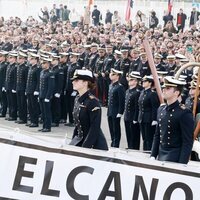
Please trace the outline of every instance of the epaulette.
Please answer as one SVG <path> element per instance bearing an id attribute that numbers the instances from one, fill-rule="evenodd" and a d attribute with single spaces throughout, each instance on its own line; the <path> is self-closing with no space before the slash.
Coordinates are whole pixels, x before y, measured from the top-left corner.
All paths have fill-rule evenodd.
<path id="1" fill-rule="evenodd" d="M 92 99 L 96 99 L 96 97 L 94 95 L 90 94 L 89 93 L 89 98 Z"/>
<path id="2" fill-rule="evenodd" d="M 140 92 L 140 90 L 138 89 L 135 90 L 138 92 Z"/>
<path id="3" fill-rule="evenodd" d="M 186 108 L 187 107 L 183 104 L 180 104 L 180 106 L 184 111 Z"/>
<path id="4" fill-rule="evenodd" d="M 96 107 L 92 109 L 92 112 L 98 110 L 100 110 L 100 107 Z"/>

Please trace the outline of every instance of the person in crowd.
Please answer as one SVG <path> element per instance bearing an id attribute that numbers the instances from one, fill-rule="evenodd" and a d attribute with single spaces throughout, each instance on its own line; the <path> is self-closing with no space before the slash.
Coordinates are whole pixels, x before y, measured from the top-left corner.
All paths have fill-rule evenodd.
<path id="1" fill-rule="evenodd" d="M 145 21 L 146 17 L 144 13 L 143 13 L 139 10 L 138 10 L 135 17 L 136 21 L 136 23 L 139 23 L 144 22 L 145 24 Z"/>
<path id="2" fill-rule="evenodd" d="M 162 161 L 168 161 L 186 164 L 188 163 L 192 149 L 193 143 L 193 139 L 194 121 L 193 116 L 191 111 L 183 106 L 180 106 L 178 99 L 181 94 L 183 86 L 185 83 L 185 81 L 180 81 L 168 76 L 164 78 L 163 92 L 163 96 L 166 101 L 166 104 L 159 107 L 158 112 L 157 119 L 158 123 L 154 137 L 151 153 L 151 158 L 153 159 L 157 158 Z"/>
<path id="3" fill-rule="evenodd" d="M 68 21 L 69 19 L 69 15 L 71 11 L 67 8 L 67 5 L 64 5 L 63 13 L 63 17 L 62 20 L 64 21 Z"/>
<path id="4" fill-rule="evenodd" d="M 84 29 L 86 29 L 88 31 L 90 23 L 90 13 L 91 15 L 89 6 L 85 7 L 84 10 L 83 21 Z"/>
<path id="5" fill-rule="evenodd" d="M 107 113 L 109 129 L 111 137 L 111 147 L 119 147 L 121 138 L 121 128 L 120 124 L 121 118 L 123 114 L 124 110 L 125 98 L 125 91 L 124 87 L 120 84 L 119 85 L 120 75 L 121 77 L 123 72 L 112 68 L 109 75 L 111 82 L 109 89 L 108 104 L 108 108 Z"/>
<path id="6" fill-rule="evenodd" d="M 51 132 L 51 124 L 52 120 L 51 107 L 51 100 L 53 96 L 53 93 L 55 85 L 55 77 L 53 73 L 53 72 L 50 71 L 50 67 L 52 59 L 44 57 L 41 57 L 41 60 L 42 70 L 40 73 L 40 77 L 39 96 L 39 100 L 42 117 L 43 124 L 42 129 L 37 130 L 43 132 Z"/>
<path id="7" fill-rule="evenodd" d="M 71 23 L 73 27 L 76 27 L 78 23 L 80 20 L 80 16 L 76 10 L 74 9 L 76 8 L 73 8 L 69 15 L 69 18 Z"/>
<path id="8" fill-rule="evenodd" d="M 17 58 L 18 54 L 14 51 L 12 51 L 9 53 L 9 57 L 8 59 L 9 65 L 7 66 L 6 75 L 5 83 L 5 87 L 7 98 L 9 113 L 9 117 L 4 119 L 9 121 L 13 121 L 17 120 L 17 102 L 16 91 L 16 87 L 17 69 Z"/>
<path id="9" fill-rule="evenodd" d="M 55 54 L 52 54 L 52 61 L 51 63 L 52 67 L 52 71 L 54 75 L 55 79 L 55 83 L 56 83 L 54 88 L 53 95 L 51 102 L 52 118 L 52 122 L 51 127 L 58 127 L 61 117 L 61 98 L 60 100 L 62 89 L 63 89 L 64 81 L 64 70 L 59 64 L 59 60 L 61 57 Z"/>
<path id="10" fill-rule="evenodd" d="M 27 105 L 29 113 L 30 123 L 27 123 L 27 127 L 28 126 L 31 128 L 38 127 L 39 116 L 40 112 L 38 99 L 39 95 L 40 76 L 40 73 L 41 69 L 39 66 L 39 55 L 34 53 L 31 53 L 30 51 L 28 59 L 30 66 L 29 66 L 27 78 L 26 89 L 25 91 L 27 96 Z"/>
<path id="11" fill-rule="evenodd" d="M 195 25 L 198 20 L 198 18 L 200 14 L 200 12 L 196 10 L 196 9 L 194 6 L 191 12 L 189 26 L 190 24 L 190 27 L 194 25 Z"/>
<path id="12" fill-rule="evenodd" d="M 138 84 L 141 77 L 139 73 L 140 72 L 133 71 L 129 74 L 128 78 L 128 82 L 129 88 L 126 92 L 125 101 L 125 105 L 124 118 L 126 137 L 129 150 L 130 149 L 134 149 L 139 150 L 140 146 L 140 129 L 138 121 L 138 115 L 139 111 L 138 106 L 138 102 L 140 94 L 140 90 L 138 88 Z"/>
<path id="13" fill-rule="evenodd" d="M 0 117 L 5 117 L 7 112 L 7 100 L 5 86 L 6 72 L 8 64 L 7 60 L 6 62 L 6 58 L 8 54 L 8 52 L 6 51 L 0 51 L 0 99 L 1 103 L 0 101 L 1 106 L 0 113 Z"/>
<path id="14" fill-rule="evenodd" d="M 17 62 L 18 64 L 17 69 L 17 73 L 16 88 L 17 100 L 18 114 L 19 120 L 16 121 L 16 123 L 21 124 L 26 124 L 27 122 L 27 97 L 25 92 L 26 88 L 27 79 L 28 73 L 28 67 L 26 63 L 28 55 L 26 53 L 20 52 L 18 54 Z"/>
<path id="15" fill-rule="evenodd" d="M 157 120 L 156 116 L 158 107 L 159 107 L 159 103 L 157 95 L 152 89 L 153 87 L 154 81 L 152 76 L 144 76 L 142 79 L 142 85 L 144 89 L 142 90 L 138 100 L 139 108 L 138 122 L 139 122 L 143 140 L 143 150 L 148 151 L 150 151 L 152 146 L 153 138 L 155 131 L 155 127 L 157 124 Z"/>
<path id="16" fill-rule="evenodd" d="M 67 72 L 65 82 L 65 88 L 64 92 L 65 98 L 66 103 L 67 113 L 69 116 L 69 122 L 64 125 L 69 126 L 74 126 L 74 121 L 72 113 L 73 111 L 74 104 L 74 100 L 76 95 L 76 91 L 73 90 L 73 87 L 71 78 L 72 78 L 74 73 L 76 69 L 80 69 L 80 65 L 79 67 L 77 60 L 78 60 L 79 53 L 75 53 L 71 52 L 70 55 L 70 62 L 68 64 L 67 68 Z"/>
<path id="17" fill-rule="evenodd" d="M 157 27 L 159 23 L 159 19 L 157 18 L 156 13 L 155 11 L 151 11 L 149 21 L 149 27 L 154 29 L 155 28 Z"/>
<path id="18" fill-rule="evenodd" d="M 185 22 L 187 18 L 187 17 L 185 13 L 183 13 L 183 9 L 180 9 L 178 14 L 177 12 L 177 22 L 176 24 L 178 31 L 184 32 L 183 31 L 185 27 Z"/>
<path id="19" fill-rule="evenodd" d="M 94 5 L 94 10 L 92 12 L 92 17 L 94 26 L 98 26 L 101 18 L 101 14 L 99 10 L 97 9 L 97 5 Z"/>
<path id="20" fill-rule="evenodd" d="M 164 28 L 169 21 L 173 21 L 173 15 L 168 11 L 164 11 L 163 22 L 164 20 Z"/>
<path id="21" fill-rule="evenodd" d="M 106 14 L 105 20 L 105 24 L 109 24 L 108 23 L 112 24 L 112 19 L 113 13 L 111 13 L 109 9 L 107 9 Z"/>
<path id="22" fill-rule="evenodd" d="M 78 91 L 78 94 L 75 100 L 75 104 L 73 112 L 74 116 L 75 127 L 73 135 L 72 140 L 69 144 L 71 145 L 78 146 L 86 148 L 91 148 L 95 149 L 108 150 L 108 148 L 106 140 L 100 127 L 101 125 L 101 108 L 98 100 L 92 93 L 91 95 L 91 90 L 93 90 L 95 86 L 95 80 L 94 76 L 92 72 L 88 70 L 81 70 L 81 69 L 75 71 L 73 77 L 72 76 L 73 88 L 74 90 Z"/>
<path id="23" fill-rule="evenodd" d="M 46 6 L 42 9 L 41 7 L 41 11 L 43 15 L 42 18 L 40 15 L 39 17 L 44 23 L 48 23 L 50 16 L 49 18 L 49 13 L 47 7 Z"/>

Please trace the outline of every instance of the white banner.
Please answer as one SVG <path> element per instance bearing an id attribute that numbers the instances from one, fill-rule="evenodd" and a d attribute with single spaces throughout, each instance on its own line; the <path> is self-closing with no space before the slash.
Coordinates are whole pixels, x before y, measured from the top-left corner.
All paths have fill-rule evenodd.
<path id="1" fill-rule="evenodd" d="M 47 143 L 38 139 L 29 136 L 18 134 L 13 136 L 11 133 L 0 133 L 0 199 L 37 200 L 69 200 L 73 199 L 80 200 L 165 200 L 200 200 L 200 194 L 199 190 L 200 186 L 200 164 L 191 162 L 188 166 L 171 163 L 165 163 L 157 161 L 151 161 L 148 154 L 133 152 L 128 152 L 117 149 L 111 150 L 108 152 L 98 151 L 68 146 L 61 148 L 57 148 L 55 144 Z"/>

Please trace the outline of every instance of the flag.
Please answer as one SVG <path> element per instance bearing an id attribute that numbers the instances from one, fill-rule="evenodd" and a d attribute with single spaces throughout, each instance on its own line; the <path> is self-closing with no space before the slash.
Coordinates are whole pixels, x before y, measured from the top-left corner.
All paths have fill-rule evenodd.
<path id="1" fill-rule="evenodd" d="M 171 13 L 173 5 L 173 0 L 168 0 L 168 12 Z"/>
<path id="2" fill-rule="evenodd" d="M 90 6 L 94 3 L 93 0 L 88 0 L 88 5 L 90 9 Z"/>
<path id="3" fill-rule="evenodd" d="M 125 20 L 128 21 L 130 20 L 131 12 L 131 8 L 133 8 L 133 0 L 128 0 L 127 5 L 126 11 Z"/>

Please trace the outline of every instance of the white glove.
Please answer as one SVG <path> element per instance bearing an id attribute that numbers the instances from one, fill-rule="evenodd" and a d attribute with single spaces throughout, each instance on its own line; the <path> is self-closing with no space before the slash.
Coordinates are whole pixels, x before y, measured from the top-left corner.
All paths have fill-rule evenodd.
<path id="1" fill-rule="evenodd" d="M 152 121 L 151 127 L 152 126 L 154 126 L 158 124 L 157 121 Z"/>
<path id="2" fill-rule="evenodd" d="M 45 98 L 44 101 L 45 102 L 50 102 L 50 100 Z"/>
<path id="3" fill-rule="evenodd" d="M 151 156 L 150 159 L 151 160 L 155 160 L 155 157 Z"/>
<path id="4" fill-rule="evenodd" d="M 133 121 L 133 124 L 139 123 L 137 121 Z"/>
<path id="5" fill-rule="evenodd" d="M 121 116 L 123 115 L 118 113 L 116 117 L 117 118 L 123 117 Z"/>
<path id="6" fill-rule="evenodd" d="M 53 95 L 57 98 L 60 98 L 60 94 L 58 93 L 57 93 Z"/>
<path id="7" fill-rule="evenodd" d="M 75 91 L 74 90 L 71 94 L 71 96 L 76 96 L 77 92 Z"/>
<path id="8" fill-rule="evenodd" d="M 200 142 L 196 140 L 195 140 L 193 144 L 193 146 L 192 150 L 196 152 L 198 155 L 199 157 L 200 155 Z"/>
<path id="9" fill-rule="evenodd" d="M 16 93 L 16 90 L 12 90 L 12 93 Z"/>
<path id="10" fill-rule="evenodd" d="M 5 87 L 2 87 L 2 91 L 5 92 L 6 92 L 6 91 Z"/>
<path id="11" fill-rule="evenodd" d="M 34 96 L 38 96 L 39 94 L 39 92 L 38 91 L 34 91 L 33 95 L 34 93 Z"/>

